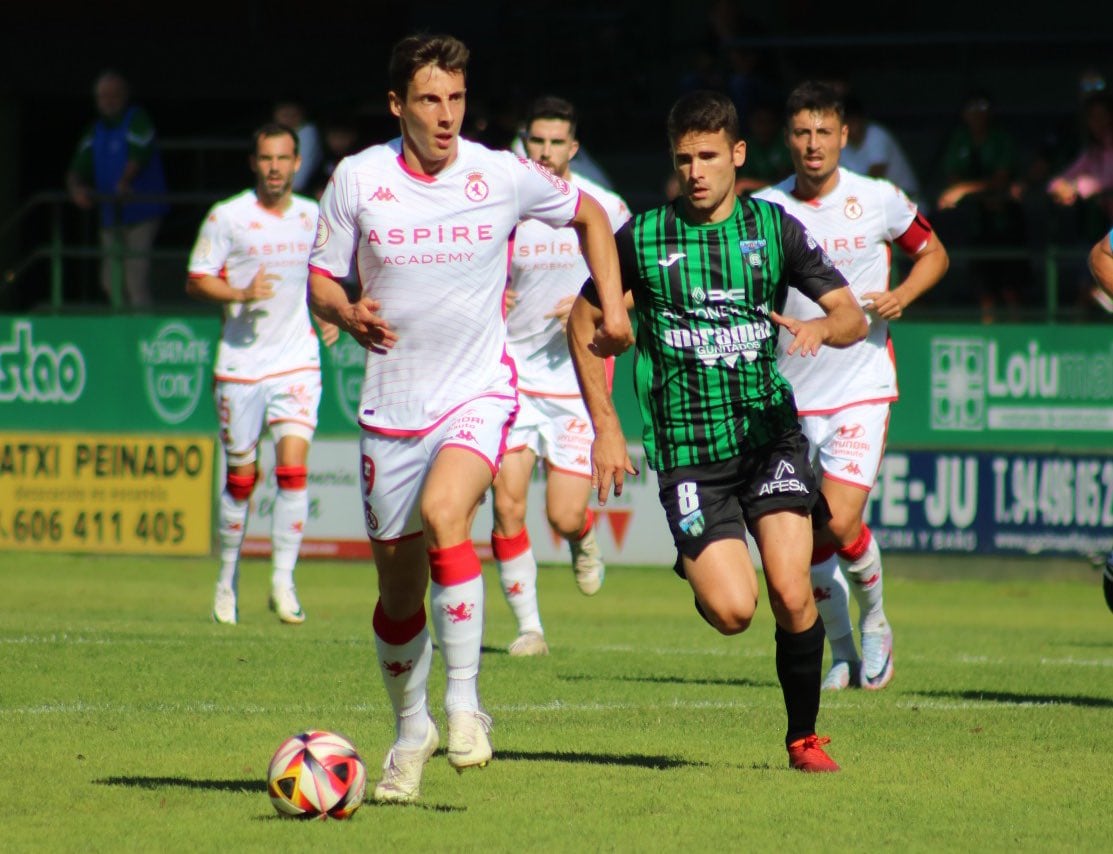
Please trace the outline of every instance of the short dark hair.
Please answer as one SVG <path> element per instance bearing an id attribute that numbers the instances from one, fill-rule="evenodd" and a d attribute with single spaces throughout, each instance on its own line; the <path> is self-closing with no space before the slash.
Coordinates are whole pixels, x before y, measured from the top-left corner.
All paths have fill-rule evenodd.
<path id="1" fill-rule="evenodd" d="M 431 35 L 423 33 L 409 36 L 397 42 L 392 50 L 389 65 L 389 88 L 400 98 L 405 98 L 409 83 L 416 71 L 428 65 L 433 65 L 446 72 L 459 72 L 465 75 L 470 52 L 463 42 L 450 35 Z"/>
<path id="2" fill-rule="evenodd" d="M 785 107 L 785 121 L 787 125 L 795 115 L 802 111 L 821 113 L 826 112 L 834 112 L 841 123 L 845 122 L 846 111 L 843 100 L 834 87 L 826 83 L 810 80 L 800 84 L 793 89 L 789 95 Z"/>
<path id="3" fill-rule="evenodd" d="M 741 139 L 739 121 L 737 111 L 732 101 L 725 93 L 709 90 L 697 90 L 681 96 L 670 109 L 667 121 L 667 130 L 670 146 L 674 146 L 684 135 L 694 132 L 716 133 L 721 130 L 726 132 L 729 141 L 732 145 Z"/>
<path id="4" fill-rule="evenodd" d="M 259 144 L 262 139 L 276 137 L 286 135 L 291 137 L 294 143 L 294 153 L 296 157 L 299 153 L 299 142 L 297 132 L 292 128 L 287 125 L 277 122 L 271 121 L 265 123 L 255 130 L 252 136 L 252 154 L 257 154 Z"/>
<path id="5" fill-rule="evenodd" d="M 570 101 L 556 96 L 549 95 L 540 97 L 534 100 L 526 113 L 525 122 L 527 129 L 535 120 L 542 119 L 560 120 L 567 121 L 570 126 L 570 136 L 574 138 L 576 134 L 577 118 L 575 107 Z"/>

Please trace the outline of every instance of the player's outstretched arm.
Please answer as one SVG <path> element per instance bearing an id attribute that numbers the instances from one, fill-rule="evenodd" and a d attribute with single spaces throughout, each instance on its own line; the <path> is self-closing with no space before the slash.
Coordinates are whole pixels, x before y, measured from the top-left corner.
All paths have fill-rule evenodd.
<path id="1" fill-rule="evenodd" d="M 593 331 L 593 353 L 603 357 L 619 355 L 631 346 L 634 340 L 632 326 L 626 309 L 620 276 L 618 256 L 609 218 L 599 204 L 589 194 L 581 193 L 579 208 L 571 223 L 578 236 L 582 252 L 599 295 L 602 317 L 601 322 Z"/>
<path id="2" fill-rule="evenodd" d="M 1108 234 L 1093 246 L 1089 254 L 1089 268 L 1096 282 L 1109 295 L 1113 296 L 1113 245 L 1111 245 L 1111 235 Z"/>
<path id="3" fill-rule="evenodd" d="M 793 334 L 793 340 L 787 350 L 788 355 L 798 354 L 802 356 L 815 355 L 821 346 L 845 347 L 864 339 L 868 332 L 868 323 L 864 313 L 849 287 L 839 287 L 825 293 L 818 298 L 818 302 L 825 312 L 825 317 L 805 321 L 770 311 L 770 319 Z"/>
<path id="4" fill-rule="evenodd" d="M 594 354 L 594 340 L 598 326 L 603 323 L 603 312 L 586 300 L 583 296 L 578 296 L 573 304 L 568 320 L 566 331 L 569 347 L 584 401 L 589 413 L 595 433 L 592 449 L 592 487 L 597 489 L 599 504 L 605 504 L 613 484 L 615 496 L 622 495 L 625 474 L 637 474 L 628 455 L 624 436 L 607 382 L 604 359 Z"/>
<path id="5" fill-rule="evenodd" d="M 907 307 L 940 281 L 949 268 L 949 255 L 933 230 L 924 245 L 912 255 L 913 263 L 908 275 L 900 285 L 890 291 L 880 292 L 867 292 L 862 295 L 863 299 L 868 300 L 867 310 L 887 320 L 894 320 L 900 318 Z"/>
<path id="6" fill-rule="evenodd" d="M 328 323 L 333 323 L 351 335 L 362 346 L 374 352 L 381 353 L 393 347 L 399 337 L 386 320 L 377 314 L 381 306 L 379 301 L 364 297 L 355 302 L 350 301 L 342 285 L 327 275 L 311 270 L 309 277 L 309 293 L 310 309 L 315 316 Z"/>

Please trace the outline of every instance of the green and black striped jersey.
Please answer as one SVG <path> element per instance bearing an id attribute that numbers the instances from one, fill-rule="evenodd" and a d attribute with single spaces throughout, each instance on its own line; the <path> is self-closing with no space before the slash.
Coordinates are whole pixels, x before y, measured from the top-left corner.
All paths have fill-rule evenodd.
<path id="1" fill-rule="evenodd" d="M 638 329 L 636 341 L 635 384 L 644 425 L 643 441 L 650 466 L 659 470 L 728 459 L 764 445 L 792 427 L 797 417 L 791 388 L 776 368 L 777 328 L 768 315 L 784 306 L 787 286 L 794 286 L 813 299 L 847 283 L 804 227 L 778 205 L 754 199 L 738 200 L 729 218 L 706 226 L 685 223 L 678 202 L 634 216 L 616 235 L 624 290 L 633 290 Z M 597 303 L 590 281 L 584 295 Z"/>

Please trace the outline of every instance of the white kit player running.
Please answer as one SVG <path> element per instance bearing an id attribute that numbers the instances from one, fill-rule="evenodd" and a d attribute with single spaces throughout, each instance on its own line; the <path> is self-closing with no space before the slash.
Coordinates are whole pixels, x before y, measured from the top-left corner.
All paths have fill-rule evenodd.
<path id="1" fill-rule="evenodd" d="M 317 203 L 292 194 L 292 178 L 300 163 L 295 132 L 275 122 L 256 131 L 251 163 L 257 179 L 256 187 L 214 205 L 202 226 L 190 258 L 187 292 L 194 297 L 224 304 L 223 326 L 214 371 L 214 391 L 227 472 L 218 515 L 221 561 L 212 614 L 216 623 L 237 623 L 239 562 L 251 494 L 257 479 L 257 446 L 265 429 L 275 441 L 277 495 L 272 518 L 273 573 L 270 606 L 284 623 L 303 623 L 306 617 L 296 594 L 293 575 L 308 513 L 306 456 L 316 425 L 321 390 L 319 346 L 306 303 L 308 264 L 318 217 Z M 335 326 L 322 323 L 322 334 L 330 345 L 339 334 Z"/>
<path id="2" fill-rule="evenodd" d="M 903 192 L 888 181 L 865 177 L 839 167 L 839 154 L 848 139 L 842 104 L 836 92 L 827 85 L 807 81 L 791 93 L 786 104 L 786 138 L 796 175 L 753 195 L 779 204 L 803 223 L 848 281 L 871 321 L 868 338 L 845 349 L 822 348 L 813 361 L 785 356 L 792 337 L 781 333 L 778 367 L 793 387 L 802 427 L 811 445 L 832 518 L 825 531 L 817 532 L 811 570 L 814 592 L 832 650 L 832 665 L 823 683 L 824 690 L 838 690 L 854 685 L 876 690 L 885 687 L 893 676 L 892 631 L 883 609 L 881 556 L 863 515 L 883 455 L 891 403 L 899 398 L 888 323 L 901 317 L 905 308 L 939 281 L 948 269 L 948 255 L 929 224 Z M 895 243 L 914 260 L 907 276 L 896 288 L 889 289 L 891 245 Z M 819 316 L 817 307 L 791 290 L 783 313 L 803 319 Z M 860 608 L 861 657 L 855 646 L 849 608 L 850 589 Z"/>
<path id="3" fill-rule="evenodd" d="M 458 138 L 464 115 L 467 47 L 451 36 L 420 35 L 405 38 L 393 48 L 390 64 L 389 110 L 399 119 L 402 137 L 341 160 L 322 198 L 317 240 L 311 259 L 310 287 L 313 310 L 338 324 L 368 350 L 360 404 L 360 470 L 365 520 L 377 571 L 379 596 L 373 619 L 378 666 L 395 714 L 396 737 L 373 795 L 378 801 L 411 801 L 419 796 L 423 767 L 440 742 L 426 699 L 433 644 L 426 624 L 425 597 L 431 581 L 431 617 L 446 668 L 447 760 L 457 770 L 484 766 L 491 759 L 490 718 L 481 707 L 477 688 L 485 597 L 480 562 L 469 536 L 471 519 L 496 472 L 517 407 L 514 363 L 506 353 L 504 297 L 509 236 L 519 221 L 532 216 L 552 226 L 575 225 L 592 271 L 605 279 L 606 322 L 595 340 L 599 356 L 615 355 L 633 342 L 617 272 L 617 256 L 607 217 L 595 202 L 535 163 Z M 351 303 L 337 280 L 348 274 L 355 251 L 363 298 Z"/>
<path id="4" fill-rule="evenodd" d="M 518 372 L 519 411 L 508 439 L 508 448 L 494 482 L 494 526 L 492 548 L 503 591 L 518 624 L 518 637 L 508 646 L 511 656 L 543 655 L 549 652 L 540 617 L 537 592 L 538 569 L 525 522 L 529 487 L 538 456 L 546 465 L 546 513 L 550 526 L 569 543 L 576 584 L 585 595 L 594 595 L 604 582 L 605 564 L 593 530 L 595 516 L 588 505 L 591 488 L 591 445 L 594 437 L 567 346 L 565 327 L 573 301 L 589 275 L 574 228 L 552 228 L 535 218 L 520 222 L 512 242 L 506 342 Z M 535 100 L 526 117 L 524 144 L 529 158 L 593 197 L 604 208 L 614 232 L 631 217 L 623 199 L 573 172 L 570 164 L 578 149 L 575 108 L 565 99 L 548 96 Z"/>

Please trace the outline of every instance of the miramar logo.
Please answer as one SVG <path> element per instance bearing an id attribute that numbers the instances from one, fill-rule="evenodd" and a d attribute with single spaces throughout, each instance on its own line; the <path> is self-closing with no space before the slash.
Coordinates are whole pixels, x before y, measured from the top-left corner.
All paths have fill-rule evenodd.
<path id="1" fill-rule="evenodd" d="M 12 323 L 10 343 L 0 343 L 0 402 L 22 401 L 27 402 L 73 403 L 82 395 L 86 381 L 86 364 L 81 350 L 72 343 L 55 344 L 36 344 L 33 339 L 33 326 L 30 321 L 19 320 Z"/>
<path id="2" fill-rule="evenodd" d="M 144 376 L 147 398 L 155 412 L 168 424 L 180 424 L 194 413 L 201 396 L 207 366 L 211 361 L 209 340 L 196 337 L 188 325 L 180 321 L 171 321 L 160 327 L 154 338 L 138 341 L 140 364 L 145 367 Z"/>
<path id="3" fill-rule="evenodd" d="M 366 352 L 351 336 L 344 334 L 327 352 L 331 362 L 338 402 L 346 417 L 353 422 L 358 420 L 358 412 L 365 368 Z"/>

